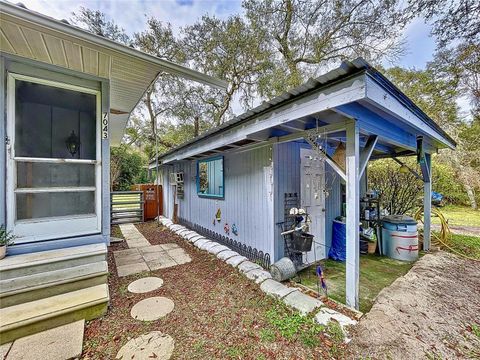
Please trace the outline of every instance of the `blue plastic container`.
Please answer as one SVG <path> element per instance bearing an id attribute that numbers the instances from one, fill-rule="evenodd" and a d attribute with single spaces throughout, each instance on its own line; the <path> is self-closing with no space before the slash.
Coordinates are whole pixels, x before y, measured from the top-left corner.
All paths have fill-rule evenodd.
<path id="1" fill-rule="evenodd" d="M 328 255 L 331 259 L 339 261 L 346 261 L 346 224 L 338 220 L 334 220 L 332 230 L 332 240 L 331 247 L 328 253 Z"/>
<path id="2" fill-rule="evenodd" d="M 418 257 L 418 241 L 417 222 L 411 217 L 399 215 L 392 215 L 383 218 L 382 221 L 383 225 L 382 234 L 382 254 L 395 259 L 403 261 L 415 261 Z"/>
<path id="3" fill-rule="evenodd" d="M 391 215 L 389 216 L 385 216 L 382 220 L 383 224 L 383 228 L 393 231 L 406 232 L 417 232 L 417 222 L 411 217 L 404 215 Z"/>

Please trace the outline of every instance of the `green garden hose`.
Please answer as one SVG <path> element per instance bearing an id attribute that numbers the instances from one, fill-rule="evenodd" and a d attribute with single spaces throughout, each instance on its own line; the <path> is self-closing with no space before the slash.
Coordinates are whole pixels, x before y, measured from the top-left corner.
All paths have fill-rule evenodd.
<path id="1" fill-rule="evenodd" d="M 431 243 L 436 246 L 448 248 L 449 250 L 458 255 L 467 259 L 479 262 L 480 260 L 472 257 L 470 257 L 452 247 L 452 242 L 451 240 L 452 234 L 447 221 L 445 217 L 440 210 L 436 207 L 432 207 L 431 214 L 439 218 L 441 227 L 439 232 L 432 232 L 432 239 Z M 423 223 L 423 206 L 419 207 L 414 216 L 415 220 L 419 221 Z"/>

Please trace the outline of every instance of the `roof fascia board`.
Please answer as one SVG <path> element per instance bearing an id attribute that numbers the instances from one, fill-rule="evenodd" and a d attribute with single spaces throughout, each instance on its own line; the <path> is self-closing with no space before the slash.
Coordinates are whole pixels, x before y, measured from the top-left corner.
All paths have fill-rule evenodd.
<path id="1" fill-rule="evenodd" d="M 112 51 L 137 58 L 160 67 L 164 71 L 173 74 L 220 89 L 225 89 L 227 86 L 227 82 L 188 68 L 143 52 L 130 47 L 105 38 L 68 24 L 66 24 L 41 14 L 34 12 L 6 2 L 0 1 L 0 12 L 36 25 L 55 30 L 68 35 L 95 45 L 104 47 Z"/>
<path id="2" fill-rule="evenodd" d="M 353 77 L 344 80 L 337 83 L 320 88 L 313 92 L 289 102 L 277 108 L 270 109 L 264 113 L 256 115 L 244 122 L 240 122 L 234 125 L 230 128 L 211 135 L 191 144 L 160 157 L 163 163 L 181 160 L 203 152 L 246 139 L 251 134 L 274 127 L 295 119 L 319 113 L 326 110 L 332 109 L 341 105 L 360 100 L 365 98 L 366 94 L 365 87 L 365 74 L 362 73 Z"/>
<path id="3" fill-rule="evenodd" d="M 403 122 L 411 126 L 416 130 L 439 142 L 447 147 L 455 150 L 456 144 L 428 124 L 416 115 L 396 98 L 394 94 L 376 81 L 371 75 L 367 73 L 366 78 L 366 101 L 367 101 Z"/>
<path id="4" fill-rule="evenodd" d="M 391 123 L 387 123 L 383 118 L 372 111 L 358 104 L 346 104 L 336 108 L 337 111 L 346 116 L 357 119 L 361 130 L 366 132 L 370 135 L 377 135 L 387 143 L 410 150 L 415 151 L 416 149 L 416 139 L 415 135 L 411 134 L 397 126 Z"/>

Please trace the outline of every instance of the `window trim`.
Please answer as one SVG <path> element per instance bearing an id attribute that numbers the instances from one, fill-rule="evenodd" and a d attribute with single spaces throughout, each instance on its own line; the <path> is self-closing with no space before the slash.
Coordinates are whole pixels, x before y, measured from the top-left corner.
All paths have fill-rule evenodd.
<path id="1" fill-rule="evenodd" d="M 197 196 L 203 198 L 224 199 L 225 197 L 225 165 L 224 167 L 225 160 L 223 155 L 218 155 L 220 156 L 216 156 L 197 160 L 196 167 L 196 184 Z M 221 159 L 222 161 L 222 195 L 208 194 L 204 194 L 200 192 L 200 174 L 199 170 L 200 162 L 209 162 L 213 161 Z"/>

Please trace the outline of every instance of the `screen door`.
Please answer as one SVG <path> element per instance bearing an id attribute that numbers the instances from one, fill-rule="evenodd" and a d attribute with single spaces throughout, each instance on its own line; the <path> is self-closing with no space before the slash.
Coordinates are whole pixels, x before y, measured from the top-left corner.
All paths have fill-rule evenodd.
<path id="1" fill-rule="evenodd" d="M 100 156 L 99 121 L 100 95 L 98 91 L 9 73 L 8 84 L 8 103 L 7 194 L 7 226 L 17 237 L 15 243 L 61 238 L 96 233 L 100 232 Z"/>

